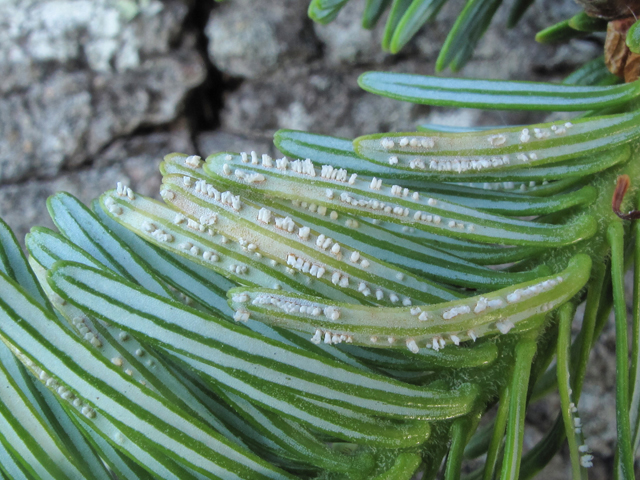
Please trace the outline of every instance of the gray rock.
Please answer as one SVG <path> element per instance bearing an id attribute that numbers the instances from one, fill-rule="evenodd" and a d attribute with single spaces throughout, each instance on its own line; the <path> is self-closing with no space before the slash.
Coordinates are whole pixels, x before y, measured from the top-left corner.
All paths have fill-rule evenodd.
<path id="1" fill-rule="evenodd" d="M 275 72 L 267 78 L 259 81 L 244 82 L 238 90 L 227 96 L 225 108 L 222 114 L 222 125 L 232 131 L 261 131 L 272 132 L 281 128 L 300 129 L 346 137 L 353 137 L 364 132 L 373 132 L 391 129 L 398 130 L 414 129 L 410 113 L 418 109 L 409 104 L 371 95 L 361 90 L 357 85 L 356 81 L 361 69 L 353 69 L 346 71 L 329 71 L 320 65 L 293 67 Z"/>
<path id="2" fill-rule="evenodd" d="M 85 143 L 92 119 L 92 111 L 91 80 L 87 72 L 78 71 L 70 74 L 56 72 L 41 83 L 36 82 L 25 92 L 17 92 L 7 95 L 0 99 L 0 115 L 3 120 L 0 124 L 0 182 L 23 179 L 30 175 L 43 177 L 55 175 L 66 162 L 79 163 L 85 158 Z"/>
<path id="3" fill-rule="evenodd" d="M 13 0 L 0 3 L 0 113 L 4 120 L 0 126 L 0 184 L 31 177 L 51 177 L 61 170 L 85 163 L 116 138 L 126 135 L 140 127 L 165 124 L 177 118 L 186 94 L 205 79 L 205 70 L 201 57 L 186 44 L 182 49 L 175 48 L 188 10 L 187 3 L 177 0 L 162 2 L 155 0 L 113 2 L 109 0 L 33 0 L 21 1 Z M 135 18 L 127 18 L 126 5 L 134 7 Z"/>
<path id="4" fill-rule="evenodd" d="M 380 43 L 386 15 L 373 31 L 361 30 L 361 17 L 364 0 L 351 0 L 331 25 L 313 25 L 313 31 L 322 45 L 322 55 L 305 64 L 301 63 L 297 53 L 279 49 L 277 55 L 265 55 L 255 59 L 259 49 L 241 57 L 247 64 L 242 68 L 230 67 L 238 59 L 237 55 L 215 55 L 218 38 L 230 38 L 231 33 L 225 30 L 216 10 L 213 14 L 209 27 L 211 59 L 225 71 L 247 78 L 238 89 L 227 94 L 221 118 L 223 128 L 234 131 L 274 131 L 280 128 L 293 128 L 350 137 L 385 130 L 413 130 L 415 125 L 444 116 L 457 123 L 456 113 L 451 110 L 415 106 L 378 97 L 362 92 L 356 85 L 358 75 L 368 69 L 374 68 L 411 73 L 433 73 L 435 60 L 445 37 L 463 6 L 458 2 L 448 2 L 436 21 L 428 25 L 406 46 L 401 55 L 393 56 L 381 52 Z M 546 2 L 542 6 L 534 5 L 517 28 L 509 31 L 499 25 L 505 25 L 508 7 L 500 8 L 494 26 L 480 43 L 475 55 L 463 71 L 464 76 L 515 79 L 542 79 L 540 72 L 545 65 L 546 80 L 560 80 L 562 75 L 548 75 L 549 71 L 560 70 L 563 75 L 576 66 L 597 55 L 600 47 L 591 42 L 576 40 L 561 48 L 537 44 L 533 38 L 545 20 L 552 23 L 576 10 L 576 6 Z M 533 122 L 544 118 L 538 114 L 493 112 L 474 115 L 473 122 L 481 124 L 495 124 Z M 230 15 L 245 27 L 254 6 L 238 2 L 224 8 L 222 19 Z M 281 22 L 272 23 L 274 38 L 279 38 Z M 250 21 L 268 23 L 271 18 L 265 15 Z M 251 36 L 242 30 L 244 40 L 252 44 Z"/>
<path id="5" fill-rule="evenodd" d="M 74 195 L 86 204 L 106 190 L 115 188 L 116 182 L 121 181 L 140 194 L 157 198 L 161 179 L 158 167 L 165 154 L 176 151 L 194 154 L 185 131 L 154 134 L 116 141 L 98 157 L 93 168 L 78 169 L 59 175 L 54 179 L 44 180 L 32 180 L 24 183 L 0 186 L 0 210 L 2 217 L 14 230 L 21 243 L 32 226 L 41 225 L 54 228 L 46 208 L 46 199 L 58 191 L 66 191 Z"/>
<path id="6" fill-rule="evenodd" d="M 218 69 L 230 75 L 248 78 L 257 78 L 275 70 L 290 62 L 302 63 L 312 56 L 317 54 L 317 44 L 311 33 L 310 22 L 306 15 L 308 2 L 304 0 L 265 0 L 258 2 L 251 0 L 234 0 L 215 9 L 206 28 L 206 33 L 209 38 L 209 56 Z"/>
<path id="7" fill-rule="evenodd" d="M 374 63 L 378 64 L 390 59 L 391 55 L 382 51 L 381 45 L 386 18 L 384 14 L 373 30 L 362 29 L 362 14 L 365 3 L 361 1 L 350 0 L 345 6 L 334 21 L 326 25 L 314 24 L 314 32 L 323 45 L 323 59 L 327 64 L 336 66 L 354 64 Z"/>

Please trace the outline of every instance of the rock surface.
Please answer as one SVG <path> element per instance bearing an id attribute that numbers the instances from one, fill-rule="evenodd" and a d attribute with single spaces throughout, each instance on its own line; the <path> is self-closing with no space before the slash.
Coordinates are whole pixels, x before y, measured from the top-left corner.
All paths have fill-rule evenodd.
<path id="1" fill-rule="evenodd" d="M 222 128 L 234 131 L 274 131 L 280 128 L 302 129 L 348 137 L 385 130 L 405 130 L 444 114 L 443 109 L 422 107 L 380 98 L 362 91 L 357 85 L 357 76 L 365 70 L 378 69 L 416 73 L 433 74 L 436 57 L 445 36 L 462 6 L 460 2 L 449 2 L 441 12 L 438 21 L 424 29 L 397 57 L 383 53 L 380 48 L 384 21 L 371 31 L 360 29 L 360 18 L 364 2 L 353 0 L 343 9 L 334 23 L 325 26 L 313 24 L 312 28 L 322 47 L 320 56 L 309 56 L 306 63 L 298 62 L 298 50 L 290 56 L 282 52 L 277 56 L 278 68 L 261 68 L 277 61 L 272 51 L 262 51 L 259 37 L 243 36 L 244 47 L 250 51 L 251 68 L 241 69 L 234 66 L 240 61 L 235 51 L 228 49 L 221 53 L 213 47 L 217 38 L 231 38 L 237 31 L 235 23 L 218 21 L 216 10 L 212 15 L 209 26 L 216 31 L 209 49 L 211 59 L 224 73 L 245 79 L 238 89 L 227 94 L 222 117 Z M 576 12 L 578 8 L 569 2 L 535 2 L 517 29 L 507 31 L 502 26 L 506 23 L 507 9 L 501 9 L 494 20 L 494 26 L 480 43 L 475 56 L 460 74 L 468 77 L 557 80 L 565 73 L 597 55 L 602 48 L 590 40 L 574 40 L 567 46 L 558 48 L 536 44 L 533 40 L 535 32 Z M 289 41 L 290 28 L 294 30 L 305 24 L 306 11 L 300 9 L 287 15 L 273 16 L 274 43 Z M 475 116 L 472 121 L 487 124 L 522 121 L 538 117 L 514 113 L 494 113 Z M 259 3 L 269 10 L 278 11 L 279 0 L 265 0 Z M 250 12 L 234 10 L 234 18 L 248 18 Z M 459 121 L 454 112 L 446 112 L 454 123 Z M 301 36 L 297 42 L 303 44 Z"/>
<path id="2" fill-rule="evenodd" d="M 180 114 L 186 93 L 205 79 L 204 61 L 183 36 L 183 24 L 189 11 L 189 4 L 178 0 L 134 2 L 130 0 L 118 3 L 110 0 L 13 0 L 0 3 L 0 114 L 4 120 L 0 123 L 0 183 L 23 180 L 29 177 L 54 177 L 58 172 L 91 162 L 93 157 L 117 138 L 130 134 L 139 128 L 170 123 Z"/>

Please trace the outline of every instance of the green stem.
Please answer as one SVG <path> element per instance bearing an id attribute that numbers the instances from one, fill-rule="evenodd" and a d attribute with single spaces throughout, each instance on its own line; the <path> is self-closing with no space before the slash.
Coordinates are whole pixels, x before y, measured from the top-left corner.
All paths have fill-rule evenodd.
<path id="1" fill-rule="evenodd" d="M 516 346 L 515 365 L 512 381 L 512 395 L 510 401 L 509 418 L 503 467 L 501 473 L 501 480 L 509 480 L 517 478 L 519 473 L 523 441 L 524 433 L 524 423 L 526 408 L 526 404 L 532 360 L 536 350 L 536 342 L 528 341 L 523 341 Z"/>
<path id="2" fill-rule="evenodd" d="M 460 477 L 464 450 L 469 434 L 469 429 L 470 423 L 468 417 L 463 417 L 454 421 L 451 427 L 451 436 L 452 440 L 446 464 L 444 480 L 458 480 Z"/>
<path id="3" fill-rule="evenodd" d="M 611 247 L 611 263 L 616 333 L 616 413 L 618 445 L 617 450 L 620 461 L 620 467 L 617 471 L 617 479 L 634 479 L 633 456 L 629 416 L 628 355 L 627 325 L 626 306 L 624 295 L 623 266 L 624 261 L 623 244 L 624 231 L 620 220 L 611 223 L 607 231 L 607 239 Z"/>
<path id="4" fill-rule="evenodd" d="M 630 423 L 632 428 L 633 450 L 635 452 L 640 442 L 640 388 L 635 388 L 640 379 L 640 315 L 640 221 L 635 221 L 632 228 L 635 235 L 634 249 L 635 253 L 633 292 L 632 349 L 631 357 L 632 361 L 629 378 L 634 380 L 631 383 Z M 640 198 L 637 204 L 640 204 Z"/>
<path id="5" fill-rule="evenodd" d="M 499 455 L 501 449 L 509 412 L 509 408 L 511 397 L 511 387 L 506 385 L 501 395 L 497 414 L 495 420 L 495 425 L 492 438 L 489 447 L 485 464 L 483 476 L 483 480 L 492 480 L 495 474 Z"/>
<path id="6" fill-rule="evenodd" d="M 578 450 L 578 444 L 574 427 L 574 419 L 573 411 L 574 405 L 571 400 L 571 393 L 569 370 L 569 348 L 571 341 L 571 325 L 575 310 L 571 304 L 567 303 L 560 308 L 559 313 L 560 325 L 557 346 L 557 372 L 558 384 L 561 402 L 561 411 L 570 452 L 573 478 L 575 480 L 581 479 L 586 480 L 587 476 L 586 469 L 581 466 L 580 454 Z"/>

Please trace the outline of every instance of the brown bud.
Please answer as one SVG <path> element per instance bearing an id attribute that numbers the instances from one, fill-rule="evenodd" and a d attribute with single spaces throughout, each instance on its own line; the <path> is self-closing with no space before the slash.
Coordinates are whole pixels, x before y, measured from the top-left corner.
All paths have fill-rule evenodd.
<path id="1" fill-rule="evenodd" d="M 626 64 L 624 70 L 624 78 L 625 82 L 632 82 L 640 78 L 640 54 L 630 53 L 626 60 Z"/>
<path id="2" fill-rule="evenodd" d="M 626 39 L 627 31 L 636 20 L 632 17 L 628 17 L 623 19 L 615 20 L 609 22 L 607 28 L 607 32 L 604 49 L 605 63 L 610 72 L 622 78 L 627 78 L 627 62 L 635 56 L 630 51 L 626 44 Z M 635 71 L 632 64 L 629 68 L 629 72 L 638 71 L 636 66 Z"/>

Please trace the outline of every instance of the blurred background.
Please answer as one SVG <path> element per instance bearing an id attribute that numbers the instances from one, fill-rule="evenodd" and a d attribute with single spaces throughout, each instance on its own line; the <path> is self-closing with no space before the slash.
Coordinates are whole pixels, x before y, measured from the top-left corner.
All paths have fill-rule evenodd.
<path id="1" fill-rule="evenodd" d="M 205 0 L 0 0 L 0 214 L 22 239 L 32 225 L 52 226 L 46 211 L 45 199 L 57 190 L 67 190 L 86 203 L 121 180 L 143 195 L 156 196 L 160 182 L 158 165 L 164 155 L 176 151 L 204 156 L 217 151 L 251 151 L 274 154 L 271 137 L 278 128 L 292 128 L 346 137 L 381 131 L 413 130 L 418 123 L 430 122 L 457 125 L 523 123 L 542 119 L 530 113 L 488 112 L 421 107 L 376 97 L 359 90 L 356 81 L 361 72 L 374 69 L 433 74 L 436 56 L 464 1 L 450 0 L 435 22 L 426 27 L 399 55 L 392 56 L 380 51 L 383 22 L 373 31 L 362 30 L 359 23 L 364 0 L 351 0 L 332 25 L 314 25 L 306 16 L 308 0 L 233 0 L 220 4 Z M 556 81 L 601 53 L 603 38 L 591 36 L 559 46 L 537 45 L 533 39 L 536 32 L 580 11 L 572 0 L 537 0 L 515 30 L 504 30 L 508 7 L 500 9 L 474 56 L 459 75 L 470 77 Z M 615 375 L 613 328 L 608 328 L 594 351 L 581 403 L 584 431 L 596 457 L 591 479 L 606 478 L 604 471 L 611 471 L 615 433 L 615 403 L 612 388 Z M 553 421 L 560 402 L 552 398 L 531 408 L 525 446 L 537 442 Z M 568 464 L 557 457 L 543 474 L 547 480 L 568 478 Z"/>

